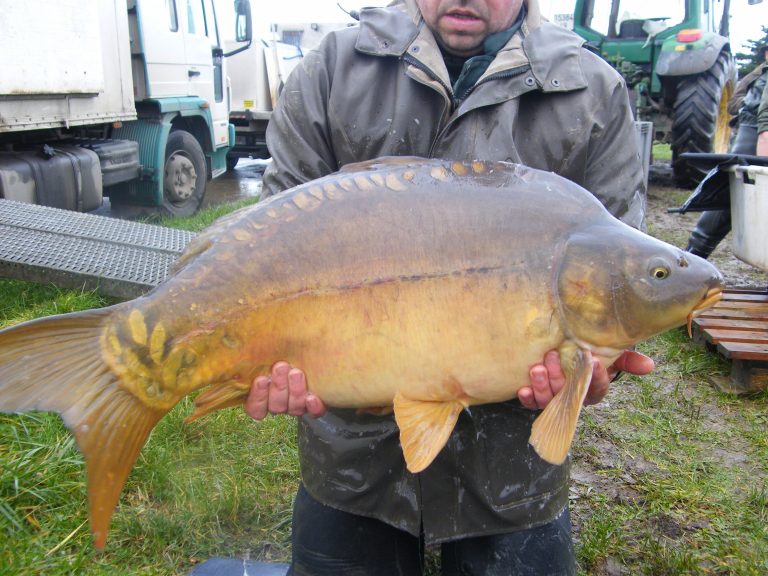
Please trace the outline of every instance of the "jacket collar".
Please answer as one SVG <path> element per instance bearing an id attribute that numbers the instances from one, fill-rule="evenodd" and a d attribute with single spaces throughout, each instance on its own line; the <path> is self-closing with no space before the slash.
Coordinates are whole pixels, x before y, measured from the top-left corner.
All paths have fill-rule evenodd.
<path id="1" fill-rule="evenodd" d="M 583 39 L 563 28 L 549 23 L 541 17 L 538 0 L 524 0 L 527 8 L 527 14 L 520 31 L 512 37 L 500 51 L 481 78 L 519 68 L 529 66 L 540 90 L 546 92 L 568 91 L 583 88 L 587 85 L 580 66 L 580 53 Z M 360 28 L 355 49 L 366 54 L 401 58 L 406 55 L 428 69 L 447 87 L 451 83 L 438 46 L 431 32 L 424 23 L 415 0 L 400 0 L 385 8 L 364 8 L 360 15 Z"/>

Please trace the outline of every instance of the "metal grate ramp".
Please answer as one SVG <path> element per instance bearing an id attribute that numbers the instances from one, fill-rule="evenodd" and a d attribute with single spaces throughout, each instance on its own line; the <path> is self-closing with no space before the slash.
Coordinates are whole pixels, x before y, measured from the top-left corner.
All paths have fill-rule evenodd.
<path id="1" fill-rule="evenodd" d="M 0 276 L 77 288 L 94 289 L 108 295 L 127 299 L 137 297 L 162 282 L 167 276 L 170 266 L 178 257 L 195 234 L 191 232 L 135 222 L 0 199 Z"/>

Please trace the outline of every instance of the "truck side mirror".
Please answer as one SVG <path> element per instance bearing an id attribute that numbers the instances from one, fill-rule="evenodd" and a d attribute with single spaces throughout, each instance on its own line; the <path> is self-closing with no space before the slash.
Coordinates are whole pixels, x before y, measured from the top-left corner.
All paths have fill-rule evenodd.
<path id="1" fill-rule="evenodd" d="M 234 4 L 236 16 L 235 28 L 236 30 L 236 42 L 250 42 L 252 38 L 252 29 L 251 8 L 249 0 L 235 0 Z"/>

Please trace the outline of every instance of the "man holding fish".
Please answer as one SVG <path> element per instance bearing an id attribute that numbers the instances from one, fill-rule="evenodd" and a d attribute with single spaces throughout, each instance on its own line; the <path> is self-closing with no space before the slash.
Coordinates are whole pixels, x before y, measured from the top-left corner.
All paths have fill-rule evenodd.
<path id="1" fill-rule="evenodd" d="M 554 172 L 587 188 L 617 217 L 634 227 L 643 228 L 645 205 L 642 172 L 625 85 L 618 73 L 583 47 L 581 38 L 540 18 L 537 0 L 401 0 L 386 8 L 363 9 L 359 26 L 330 34 L 316 52 L 309 53 L 288 81 L 267 132 L 272 161 L 263 180 L 267 196 L 336 171 L 344 165 L 384 156 L 418 156 L 459 160 L 504 160 Z M 441 544 L 443 574 L 576 574 L 568 511 L 568 464 L 554 465 L 542 460 L 528 443 L 532 422 L 566 382 L 557 352 L 552 351 L 530 369 L 530 385 L 519 389 L 516 401 L 473 406 L 462 413 L 449 440 L 430 466 L 416 475 L 405 469 L 395 422 L 391 415 L 327 409 L 320 398 L 308 393 L 304 372 L 282 361 L 274 365 L 270 376 L 255 379 L 245 410 L 257 420 L 272 412 L 311 417 L 298 420 L 302 481 L 294 508 L 292 574 L 419 574 L 422 570 L 424 545 Z M 596 361 L 585 404 L 600 402 L 619 371 L 645 375 L 653 369 L 652 359 L 628 350 L 609 368 Z"/>

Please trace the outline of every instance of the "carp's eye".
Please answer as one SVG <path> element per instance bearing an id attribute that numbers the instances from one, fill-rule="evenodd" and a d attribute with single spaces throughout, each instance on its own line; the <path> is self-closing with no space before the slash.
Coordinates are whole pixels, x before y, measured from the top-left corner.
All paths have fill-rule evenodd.
<path id="1" fill-rule="evenodd" d="M 651 269 L 651 275 L 654 279 L 658 280 L 662 280 L 668 277 L 670 273 L 670 269 L 665 266 L 657 266 Z"/>

